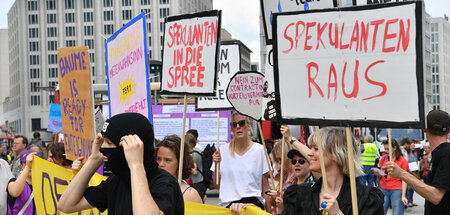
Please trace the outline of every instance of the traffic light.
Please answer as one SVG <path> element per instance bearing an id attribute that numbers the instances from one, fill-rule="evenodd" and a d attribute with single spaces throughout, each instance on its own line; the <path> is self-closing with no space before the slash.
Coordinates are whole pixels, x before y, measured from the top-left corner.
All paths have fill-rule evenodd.
<path id="1" fill-rule="evenodd" d="M 162 69 L 162 62 L 160 61 L 154 60 L 150 60 L 150 74 L 160 74 Z"/>

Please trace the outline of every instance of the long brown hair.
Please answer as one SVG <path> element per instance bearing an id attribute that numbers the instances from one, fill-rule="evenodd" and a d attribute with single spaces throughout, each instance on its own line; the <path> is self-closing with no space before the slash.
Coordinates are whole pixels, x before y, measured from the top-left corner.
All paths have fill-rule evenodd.
<path id="1" fill-rule="evenodd" d="M 395 160 L 397 160 L 401 157 L 399 156 L 403 156 L 399 143 L 394 139 L 396 138 L 391 138 L 391 146 L 393 150 L 393 154 L 395 158 Z M 384 140 L 382 143 L 383 145 L 387 145 L 388 144 L 388 140 Z"/>
<path id="2" fill-rule="evenodd" d="M 170 149 L 176 156 L 178 162 L 180 161 L 181 139 L 181 138 L 176 135 L 170 135 L 168 136 L 167 136 L 161 141 L 156 145 L 155 156 L 156 157 L 160 147 L 165 147 Z M 190 155 L 192 151 L 192 149 L 189 144 L 185 142 L 185 146 L 184 151 L 183 162 L 182 179 L 184 180 L 189 178 L 192 174 L 192 170 L 194 167 L 194 161 L 192 156 Z M 178 169 L 177 172 L 179 171 Z"/>

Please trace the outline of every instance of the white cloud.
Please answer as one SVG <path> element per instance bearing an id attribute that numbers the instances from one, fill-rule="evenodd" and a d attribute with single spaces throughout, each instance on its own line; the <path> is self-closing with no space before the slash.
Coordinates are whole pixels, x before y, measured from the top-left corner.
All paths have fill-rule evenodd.
<path id="1" fill-rule="evenodd" d="M 251 49 L 253 53 L 250 59 L 254 62 L 259 62 L 259 31 L 260 33 L 259 25 L 260 5 L 259 0 L 214 0 L 214 9 L 222 10 L 222 28 L 224 28 L 231 33 L 233 38 L 242 41 L 245 45 Z"/>

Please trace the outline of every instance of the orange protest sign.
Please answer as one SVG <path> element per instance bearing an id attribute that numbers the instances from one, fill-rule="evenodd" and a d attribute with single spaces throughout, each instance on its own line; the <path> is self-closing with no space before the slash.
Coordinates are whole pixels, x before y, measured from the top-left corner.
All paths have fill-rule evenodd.
<path id="1" fill-rule="evenodd" d="M 82 47 L 58 48 L 58 56 L 59 82 L 62 122 L 63 126 L 64 140 L 66 155 L 68 159 L 74 160 L 78 157 L 83 157 L 87 159 L 89 157 L 94 136 L 93 108 L 91 84 L 90 64 L 88 52 L 88 48 L 86 46 Z"/>

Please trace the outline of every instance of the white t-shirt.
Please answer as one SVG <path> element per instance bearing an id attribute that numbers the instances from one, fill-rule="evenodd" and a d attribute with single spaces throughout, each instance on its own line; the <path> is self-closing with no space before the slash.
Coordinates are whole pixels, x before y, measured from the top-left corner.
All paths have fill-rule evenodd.
<path id="1" fill-rule="evenodd" d="M 268 172 L 268 168 L 263 147 L 261 144 L 256 143 L 243 155 L 241 156 L 236 153 L 232 156 L 229 147 L 229 143 L 220 147 L 221 156 L 220 171 L 220 192 L 219 194 L 220 206 L 225 207 L 233 201 L 239 200 L 246 197 L 257 197 L 264 205 L 265 201 L 262 195 L 262 175 Z M 210 171 L 214 171 L 215 167 L 214 162 Z"/>

